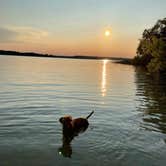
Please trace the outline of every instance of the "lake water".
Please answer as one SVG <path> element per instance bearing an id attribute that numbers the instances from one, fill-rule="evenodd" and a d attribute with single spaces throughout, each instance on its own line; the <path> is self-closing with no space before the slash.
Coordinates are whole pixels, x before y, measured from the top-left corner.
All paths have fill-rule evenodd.
<path id="1" fill-rule="evenodd" d="M 73 166 L 127 166 L 131 165 L 138 166 L 165 166 L 166 162 L 166 81 L 163 79 L 153 79 L 143 71 L 127 65 L 115 64 L 107 60 L 91 60 L 57 59 L 25 57 L 0 56 L 0 166 L 66 166 L 64 165 Z M 65 148 L 62 152 L 62 127 L 58 119 L 66 114 L 75 117 L 86 117 L 93 109 L 95 112 L 89 119 L 90 125 L 86 132 L 74 138 L 71 144 L 71 158 L 65 156 Z"/>

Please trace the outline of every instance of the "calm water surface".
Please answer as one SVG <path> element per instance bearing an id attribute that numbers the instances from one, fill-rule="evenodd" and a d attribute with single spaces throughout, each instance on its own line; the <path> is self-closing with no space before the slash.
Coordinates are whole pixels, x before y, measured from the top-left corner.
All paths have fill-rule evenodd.
<path id="1" fill-rule="evenodd" d="M 0 56 L 0 166 L 30 166 L 47 166 L 45 165 L 54 166 L 93 166 L 91 165 L 100 166 L 130 166 L 128 165 L 141 166 L 145 165 L 152 166 L 165 166 L 166 160 L 166 83 L 164 79 L 157 80 L 151 78 L 144 72 L 131 66 L 116 64 L 106 60 L 85 60 L 63 59 L 53 59 L 25 57 Z M 87 131 L 74 139 L 71 144 L 72 154 L 71 158 L 64 157 L 59 151 L 62 146 L 62 127 L 58 121 L 61 116 L 69 114 L 75 117 L 86 117 L 92 110 L 96 110 L 93 116 L 89 119 L 90 125 Z"/>

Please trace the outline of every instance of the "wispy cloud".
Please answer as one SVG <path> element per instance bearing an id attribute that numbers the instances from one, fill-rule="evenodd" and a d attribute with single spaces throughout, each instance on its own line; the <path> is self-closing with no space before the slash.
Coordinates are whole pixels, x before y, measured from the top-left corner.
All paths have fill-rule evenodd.
<path id="1" fill-rule="evenodd" d="M 0 27 L 0 43 L 4 43 L 11 42 L 15 41 L 16 38 L 19 34 L 15 31 L 12 30 L 8 28 Z"/>
<path id="2" fill-rule="evenodd" d="M 49 33 L 46 31 L 40 29 L 29 27 L 21 27 L 12 26 L 8 27 L 0 27 L 0 42 L 3 43 L 13 42 L 17 43 L 21 42 L 25 43 L 29 42 L 27 43 L 36 43 L 40 42 L 40 43 L 45 40 L 49 37 Z"/>

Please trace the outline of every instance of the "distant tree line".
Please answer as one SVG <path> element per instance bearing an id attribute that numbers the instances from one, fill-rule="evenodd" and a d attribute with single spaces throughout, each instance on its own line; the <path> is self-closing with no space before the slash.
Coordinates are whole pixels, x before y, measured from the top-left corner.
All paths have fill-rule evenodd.
<path id="1" fill-rule="evenodd" d="M 166 73 L 166 18 L 165 18 L 161 20 L 158 20 L 156 24 L 151 28 L 149 29 L 145 29 L 142 35 L 142 40 L 141 38 L 137 49 L 137 54 L 132 61 L 132 64 L 146 67 L 149 72 L 152 73 Z"/>

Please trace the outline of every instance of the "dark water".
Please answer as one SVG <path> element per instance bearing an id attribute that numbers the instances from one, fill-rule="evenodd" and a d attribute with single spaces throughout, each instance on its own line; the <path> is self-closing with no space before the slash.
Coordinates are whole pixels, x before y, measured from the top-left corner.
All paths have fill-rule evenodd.
<path id="1" fill-rule="evenodd" d="M 153 79 L 144 72 L 131 66 L 115 64 L 109 61 L 53 59 L 42 58 L 22 57 L 0 56 L 0 166 L 30 166 L 43 166 L 48 165 L 67 166 L 89 166 L 93 165 L 98 166 L 127 166 L 131 165 L 138 166 L 165 166 L 166 162 L 166 83 L 165 79 Z M 72 158 L 65 158 L 58 150 L 62 145 L 62 128 L 58 120 L 63 115 L 69 114 L 75 117 L 84 117 L 88 115 L 92 109 L 96 110 L 94 114 L 89 120 L 90 125 L 87 131 L 74 139 L 71 144 L 72 152 Z"/>

